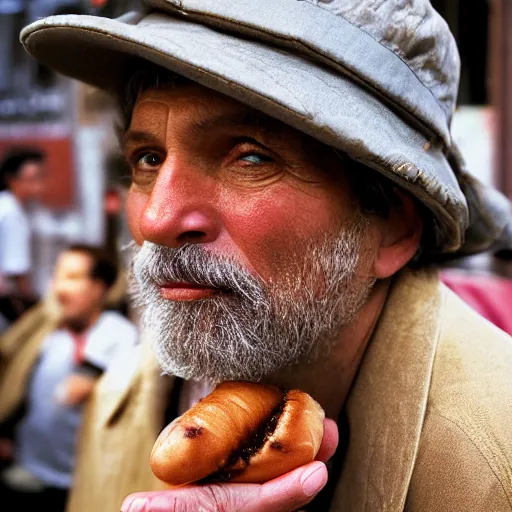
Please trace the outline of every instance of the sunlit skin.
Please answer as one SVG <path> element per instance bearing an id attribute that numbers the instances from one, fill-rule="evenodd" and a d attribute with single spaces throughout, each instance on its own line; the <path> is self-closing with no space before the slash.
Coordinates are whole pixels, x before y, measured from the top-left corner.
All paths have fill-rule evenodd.
<path id="1" fill-rule="evenodd" d="M 357 214 L 357 204 L 351 192 L 347 175 L 333 151 L 292 129 L 234 101 L 198 85 L 188 84 L 145 92 L 139 98 L 134 109 L 131 124 L 124 138 L 124 153 L 132 168 L 133 182 L 128 196 L 127 211 L 130 227 L 137 245 L 147 241 L 170 247 L 178 247 L 187 242 L 201 244 L 214 254 L 233 257 L 252 273 L 277 284 L 283 279 L 283 270 L 299 258 L 311 240 L 320 240 L 325 233 L 335 234 Z M 314 395 L 332 419 L 338 416 L 367 342 L 386 296 L 389 277 L 408 262 L 417 249 L 421 232 L 421 224 L 412 202 L 405 197 L 403 211 L 384 219 L 370 217 L 358 277 L 375 276 L 379 281 L 357 319 L 339 334 L 335 351 L 328 359 L 301 365 L 268 377 L 268 381 L 288 388 L 298 387 Z M 203 300 L 219 291 L 187 283 L 168 283 L 159 293 L 169 300 Z"/>

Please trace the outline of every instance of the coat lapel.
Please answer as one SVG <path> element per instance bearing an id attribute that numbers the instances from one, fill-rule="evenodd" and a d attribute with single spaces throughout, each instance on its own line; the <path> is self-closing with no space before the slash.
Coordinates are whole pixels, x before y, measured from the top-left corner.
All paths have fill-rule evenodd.
<path id="1" fill-rule="evenodd" d="M 347 401 L 346 410 L 349 428 L 349 442 L 340 481 L 336 489 L 331 510 L 342 512 L 402 512 L 417 452 L 426 409 L 434 357 L 439 336 L 440 322 L 440 310 L 443 298 L 442 289 L 436 273 L 404 271 L 396 280 L 391 290 L 384 310 L 362 362 L 352 390 Z"/>
<path id="2" fill-rule="evenodd" d="M 436 273 L 406 271 L 397 279 L 390 292 L 385 308 L 362 362 L 346 406 L 349 429 L 349 443 L 340 480 L 330 510 L 337 512 L 402 512 L 416 456 L 426 409 L 432 369 L 439 334 L 440 314 L 443 298 L 442 288 Z M 142 344 L 138 351 L 124 358 L 120 367 L 107 373 L 101 385 L 101 399 L 97 404 L 99 425 L 111 429 L 129 407 L 140 407 L 148 397 L 161 394 L 162 388 L 159 371 L 149 346 Z"/>
<path id="3" fill-rule="evenodd" d="M 67 512 L 113 511 L 120 510 L 122 500 L 132 492 L 158 490 L 164 485 L 153 475 L 148 462 L 155 441 L 164 424 L 165 397 L 173 380 L 162 377 L 154 359 L 149 344 L 143 343 L 134 350 L 125 352 L 112 365 L 98 384 L 84 414 L 76 466 L 76 475 Z"/>

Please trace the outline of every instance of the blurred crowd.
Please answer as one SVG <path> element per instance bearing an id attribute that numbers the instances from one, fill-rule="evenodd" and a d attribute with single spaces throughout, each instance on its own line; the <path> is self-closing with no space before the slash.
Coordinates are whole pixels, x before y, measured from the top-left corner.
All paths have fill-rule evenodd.
<path id="1" fill-rule="evenodd" d="M 62 13 L 91 13 L 114 17 L 137 3 L 100 0 L 0 0 L 0 495 L 16 499 L 21 511 L 47 503 L 50 510 L 63 511 L 73 476 L 76 439 L 85 407 L 97 381 L 126 350 L 139 343 L 135 312 L 129 304 L 126 282 L 126 268 L 120 250 L 130 239 L 122 212 L 123 195 L 126 173 L 122 160 L 115 152 L 115 135 L 104 136 L 113 115 L 109 101 L 96 93 L 61 80 L 28 59 L 17 42 L 21 27 L 40 17 Z M 512 334 L 512 321 L 508 312 L 512 288 L 507 253 L 498 260 L 492 254 L 474 262 L 454 262 L 442 270 L 443 280 L 474 309 L 504 330 Z M 56 139 L 65 145 L 54 146 Z"/>
<path id="2" fill-rule="evenodd" d="M 69 489 L 72 484 L 77 437 L 86 403 L 98 379 L 123 352 L 138 344 L 140 340 L 126 296 L 126 271 L 119 249 L 129 240 L 121 211 L 126 174 L 123 162 L 114 150 L 115 134 L 107 133 L 111 124 L 108 101 L 92 92 L 62 79 L 29 59 L 18 43 L 20 29 L 36 19 L 55 14 L 92 14 L 114 17 L 138 3 L 76 0 L 0 0 L 0 498 L 4 504 L 15 503 L 17 511 L 39 507 L 57 512 L 65 509 Z"/>

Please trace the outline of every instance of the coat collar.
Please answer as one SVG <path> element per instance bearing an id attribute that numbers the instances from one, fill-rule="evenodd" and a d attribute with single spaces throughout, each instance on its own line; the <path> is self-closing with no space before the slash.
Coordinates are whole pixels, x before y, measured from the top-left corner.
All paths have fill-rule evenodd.
<path id="1" fill-rule="evenodd" d="M 332 510 L 340 512 L 399 512 L 403 511 L 417 452 L 426 409 L 433 364 L 440 328 L 440 311 L 443 300 L 442 286 L 435 272 L 421 272 L 403 271 L 397 278 L 391 290 L 371 341 L 367 349 L 347 401 L 346 408 L 349 430 L 349 441 L 340 481 L 336 489 L 332 504 Z"/>

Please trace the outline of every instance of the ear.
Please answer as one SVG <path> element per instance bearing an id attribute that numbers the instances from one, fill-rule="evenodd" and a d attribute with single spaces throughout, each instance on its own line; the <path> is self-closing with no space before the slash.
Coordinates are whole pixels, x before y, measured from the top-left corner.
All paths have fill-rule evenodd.
<path id="1" fill-rule="evenodd" d="M 386 219 L 381 219 L 381 229 L 380 244 L 377 256 L 374 262 L 374 275 L 379 279 L 384 279 L 389 277 L 405 266 L 415 255 L 420 245 L 423 228 L 423 223 L 421 217 L 412 197 L 401 191 L 397 190 L 396 194 L 400 196 L 402 206 L 393 208 Z"/>

